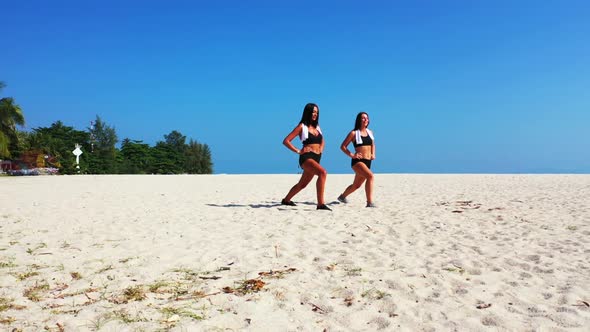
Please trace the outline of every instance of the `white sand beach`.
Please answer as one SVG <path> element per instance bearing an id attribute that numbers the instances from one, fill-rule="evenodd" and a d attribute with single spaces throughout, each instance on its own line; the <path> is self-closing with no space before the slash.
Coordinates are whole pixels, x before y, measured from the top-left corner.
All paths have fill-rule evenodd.
<path id="1" fill-rule="evenodd" d="M 388 330 L 415 331 L 589 331 L 590 320 L 590 175 L 412 175 L 376 174 L 375 209 L 366 208 L 363 189 L 349 196 L 349 204 L 338 204 L 336 198 L 352 180 L 354 175 L 328 175 L 326 198 L 333 211 L 316 211 L 314 182 L 293 199 L 297 207 L 280 206 L 280 200 L 300 176 L 294 175 L 64 176 L 0 177 L 0 329 L 11 331 L 155 331 L 365 331 Z"/>

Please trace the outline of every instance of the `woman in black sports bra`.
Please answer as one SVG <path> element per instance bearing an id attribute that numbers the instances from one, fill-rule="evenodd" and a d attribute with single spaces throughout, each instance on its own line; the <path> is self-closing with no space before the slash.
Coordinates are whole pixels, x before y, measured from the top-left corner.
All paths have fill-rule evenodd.
<path id="1" fill-rule="evenodd" d="M 298 183 L 293 186 L 285 197 L 281 202 L 282 205 L 296 206 L 296 204 L 290 200 L 310 183 L 314 176 L 319 176 L 316 183 L 317 197 L 317 210 L 332 210 L 325 204 L 324 197 L 324 191 L 327 174 L 326 170 L 320 165 L 321 156 L 325 145 L 319 123 L 319 109 L 317 105 L 309 102 L 304 108 L 303 114 L 300 123 L 283 139 L 283 144 L 290 150 L 299 155 L 299 165 L 303 169 L 303 173 Z M 301 138 L 303 145 L 302 149 L 297 149 L 291 142 L 297 135 Z"/>
<path id="2" fill-rule="evenodd" d="M 375 207 L 372 196 L 374 176 L 371 170 L 371 163 L 375 158 L 375 143 L 372 131 L 368 129 L 369 121 L 369 115 L 365 112 L 359 112 L 356 117 L 354 130 L 349 133 L 341 144 L 341 150 L 351 158 L 351 166 L 355 173 L 355 177 L 352 184 L 348 186 L 342 194 L 337 198 L 341 203 L 348 203 L 346 197 L 358 189 L 364 182 L 367 202 L 366 207 Z M 356 151 L 353 155 L 348 149 L 348 145 L 352 142 Z"/>

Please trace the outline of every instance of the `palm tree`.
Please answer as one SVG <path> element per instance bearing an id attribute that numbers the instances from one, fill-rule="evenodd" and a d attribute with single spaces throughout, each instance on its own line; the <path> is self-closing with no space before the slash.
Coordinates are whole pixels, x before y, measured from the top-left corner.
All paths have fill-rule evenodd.
<path id="1" fill-rule="evenodd" d="M 10 97 L 0 98 L 0 157 L 10 157 L 10 152 L 9 147 L 16 142 L 18 138 L 17 135 L 16 125 L 24 126 L 25 122 L 21 107 L 15 103 L 13 98 Z M 0 82 L 0 90 L 6 85 L 2 82 Z"/>

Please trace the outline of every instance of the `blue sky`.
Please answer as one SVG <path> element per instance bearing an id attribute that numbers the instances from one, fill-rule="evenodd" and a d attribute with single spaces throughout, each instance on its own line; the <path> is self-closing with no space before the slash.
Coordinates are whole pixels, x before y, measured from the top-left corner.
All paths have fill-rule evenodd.
<path id="1" fill-rule="evenodd" d="M 37 1 L 1 1 L 3 49 L 0 53 L 0 80 L 7 84 L 1 96 L 13 96 L 22 107 L 27 122 L 26 129 L 49 126 L 57 120 L 84 131 L 97 115 L 116 129 L 119 139 L 132 138 L 152 145 L 174 129 L 212 148 L 215 173 L 298 173 L 297 156 L 281 145 L 283 138 L 297 125 L 305 103 L 316 102 L 320 108 L 320 122 L 326 141 L 322 163 L 330 173 L 351 173 L 349 158 L 338 149 L 341 142 L 353 126 L 357 112 L 368 111 L 376 138 L 377 156 L 372 170 L 382 173 L 590 173 L 590 3 L 586 1 L 238 1 Z"/>

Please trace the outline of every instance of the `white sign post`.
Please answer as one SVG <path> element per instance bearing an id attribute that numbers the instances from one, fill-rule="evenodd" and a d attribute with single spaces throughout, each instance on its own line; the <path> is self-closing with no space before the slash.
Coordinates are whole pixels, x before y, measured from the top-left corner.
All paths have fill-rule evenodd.
<path id="1" fill-rule="evenodd" d="M 83 155 L 82 149 L 81 151 L 80 146 L 79 144 L 75 144 L 75 148 L 72 152 L 76 157 L 76 162 L 77 166 L 75 167 L 79 170 L 80 169 L 79 162 L 79 158 L 82 153 Z"/>

